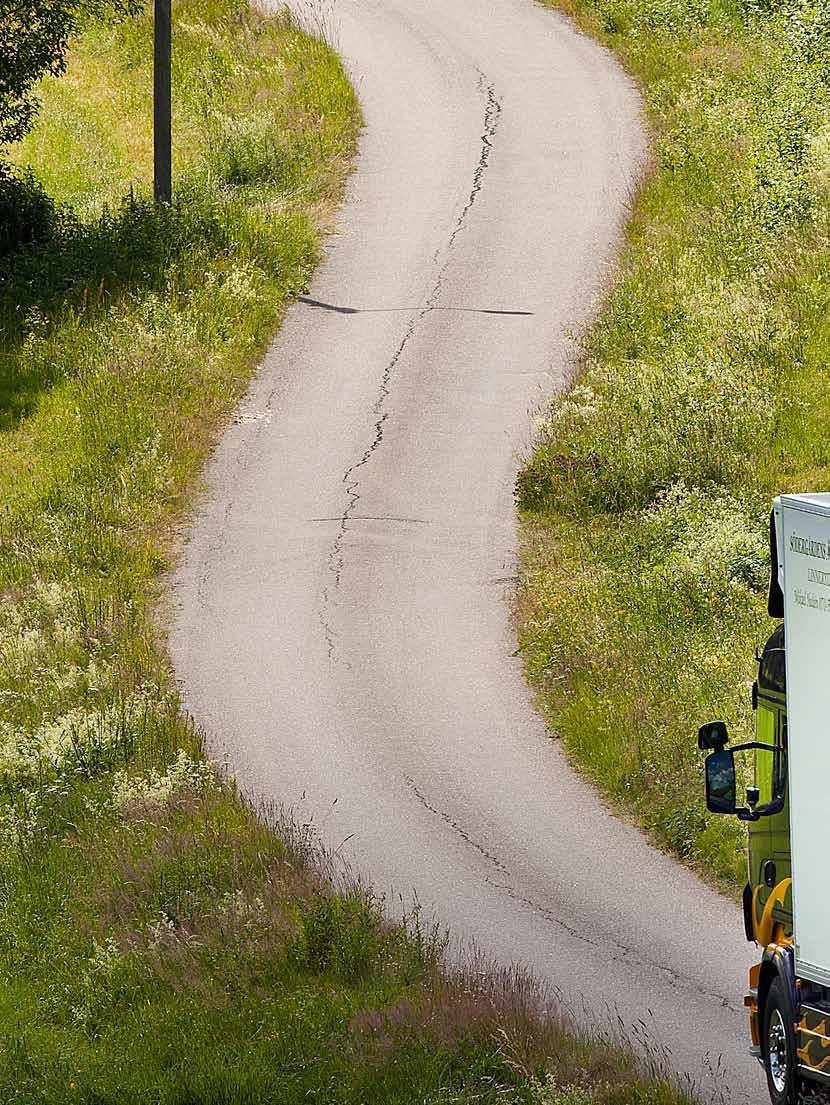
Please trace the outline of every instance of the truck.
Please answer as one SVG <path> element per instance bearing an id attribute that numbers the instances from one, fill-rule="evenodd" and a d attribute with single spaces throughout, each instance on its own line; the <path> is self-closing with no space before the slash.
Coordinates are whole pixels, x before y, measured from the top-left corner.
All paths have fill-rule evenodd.
<path id="1" fill-rule="evenodd" d="M 771 566 L 768 611 L 778 622 L 758 656 L 757 678 L 751 687 L 755 724 L 753 741 L 730 746 L 726 723 L 716 720 L 699 727 L 698 746 L 705 751 L 706 805 L 712 813 L 736 817 L 748 825 L 748 880 L 742 896 L 745 936 L 760 947 L 759 961 L 751 967 L 746 997 L 752 1050 L 764 1067 L 773 1105 L 791 1105 L 819 1086 L 830 1087 L 830 751 L 830 493 L 780 495 L 775 501 L 770 521 Z"/>

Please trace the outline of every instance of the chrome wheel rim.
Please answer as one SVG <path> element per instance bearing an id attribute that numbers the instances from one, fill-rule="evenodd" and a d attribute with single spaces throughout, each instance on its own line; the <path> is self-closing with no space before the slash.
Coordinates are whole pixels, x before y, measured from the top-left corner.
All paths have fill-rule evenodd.
<path id="1" fill-rule="evenodd" d="M 767 1044 L 770 1075 L 775 1089 L 779 1093 L 783 1093 L 786 1088 L 788 1069 L 788 1058 L 787 1035 L 786 1027 L 780 1010 L 776 1007 L 772 1012 L 769 1023 Z"/>

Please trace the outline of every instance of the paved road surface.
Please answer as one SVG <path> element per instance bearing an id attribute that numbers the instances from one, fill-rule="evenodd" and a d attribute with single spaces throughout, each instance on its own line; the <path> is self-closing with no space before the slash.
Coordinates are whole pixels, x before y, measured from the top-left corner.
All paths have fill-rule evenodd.
<path id="1" fill-rule="evenodd" d="M 332 25 L 363 102 L 367 128 L 341 226 L 308 296 L 293 306 L 257 380 L 209 469 L 209 492 L 175 583 L 171 647 L 189 706 L 249 790 L 301 805 L 323 835 L 381 888 L 417 897 L 455 930 L 504 960 L 527 963 L 577 1004 L 647 1022 L 652 1039 L 670 1048 L 674 1067 L 700 1076 L 708 1063 L 726 1065 L 726 1082 L 703 1077 L 706 1087 L 727 1085 L 735 1101 L 764 1100 L 759 1067 L 747 1055 L 742 989 L 750 959 L 736 911 L 646 844 L 638 831 L 613 819 L 570 770 L 534 712 L 516 659 L 510 613 L 516 540 L 512 495 L 518 453 L 529 439 L 533 412 L 570 371 L 567 330 L 587 317 L 607 273 L 644 146 L 636 95 L 607 54 L 532 0 L 338 0 Z"/>

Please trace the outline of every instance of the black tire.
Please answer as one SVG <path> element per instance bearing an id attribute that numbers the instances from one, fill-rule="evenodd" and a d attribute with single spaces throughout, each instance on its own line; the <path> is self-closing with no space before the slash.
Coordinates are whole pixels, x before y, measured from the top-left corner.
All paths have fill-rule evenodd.
<path id="1" fill-rule="evenodd" d="M 761 1042 L 769 1092 L 773 1105 L 796 1105 L 801 1099 L 802 1081 L 797 1072 L 797 1061 L 794 1027 L 794 1016 L 788 988 L 779 976 L 771 983 L 764 1008 Z"/>

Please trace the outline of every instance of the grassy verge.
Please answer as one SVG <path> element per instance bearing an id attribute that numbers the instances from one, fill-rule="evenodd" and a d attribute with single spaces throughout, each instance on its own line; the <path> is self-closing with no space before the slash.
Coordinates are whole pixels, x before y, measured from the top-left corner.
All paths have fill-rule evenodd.
<path id="1" fill-rule="evenodd" d="M 555 400 L 518 484 L 524 522 L 521 638 L 531 678 L 554 728 L 575 760 L 619 808 L 637 814 L 659 842 L 732 888 L 745 882 L 742 830 L 730 819 L 708 817 L 703 809 L 701 758 L 694 745 L 698 723 L 720 715 L 748 736 L 755 649 L 773 628 L 764 611 L 767 576 L 766 521 L 774 493 L 825 488 L 830 480 L 830 439 L 827 435 L 830 277 L 830 7 L 822 0 L 563 0 L 562 6 L 616 51 L 644 90 L 656 162 L 634 209 L 619 280 L 598 322 L 584 340 L 584 364 L 574 385 Z"/>
<path id="2" fill-rule="evenodd" d="M 359 119 L 352 92 L 332 51 L 304 36 L 285 14 L 265 20 L 237 0 L 176 0 L 176 203 L 168 210 L 148 203 L 150 22 L 147 16 L 114 28 L 90 24 L 74 46 L 66 78 L 45 84 L 40 125 L 13 154 L 20 165 L 31 164 L 58 205 L 30 178 L 0 174 L 0 201 L 30 228 L 34 241 L 0 257 L 0 1097 L 4 1102 L 174 1105 L 407 1102 L 575 1105 L 680 1102 L 665 1082 L 638 1076 L 629 1058 L 603 1042 L 573 1035 L 559 1017 L 536 1015 L 538 996 L 528 984 L 479 971 L 449 978 L 441 968 L 441 941 L 417 926 L 390 927 L 369 894 L 334 885 L 302 836 L 265 827 L 201 759 L 198 738 L 180 714 L 173 679 L 153 639 L 151 609 L 185 500 L 210 443 L 243 389 L 289 295 L 305 287 L 354 149 Z"/>

